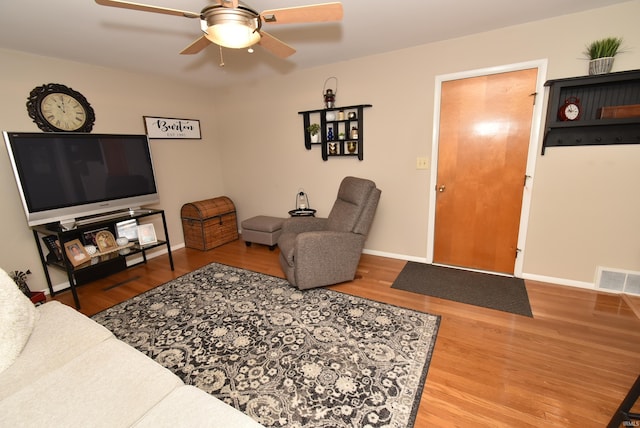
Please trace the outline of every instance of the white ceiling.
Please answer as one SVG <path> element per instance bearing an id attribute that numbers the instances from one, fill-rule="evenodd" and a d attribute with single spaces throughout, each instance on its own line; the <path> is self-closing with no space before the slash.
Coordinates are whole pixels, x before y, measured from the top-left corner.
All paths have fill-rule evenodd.
<path id="1" fill-rule="evenodd" d="M 265 25 L 263 29 L 296 49 L 297 53 L 286 59 L 276 58 L 257 47 L 252 55 L 243 50 L 223 49 L 225 67 L 220 68 L 220 51 L 214 44 L 197 55 L 179 55 L 180 51 L 200 36 L 199 20 L 100 6 L 92 0 L 0 0 L 0 47 L 8 49 L 137 72 L 160 74 L 210 87 L 235 84 L 277 75 L 285 75 L 295 70 L 333 63 L 523 23 L 624 2 L 625 0 L 401 0 L 391 1 L 361 0 L 343 0 L 344 20 L 337 23 L 294 25 Z M 195 12 L 210 4 L 212 0 L 136 0 L 136 2 Z M 311 4 L 314 0 L 251 0 L 248 5 L 258 11 Z"/>

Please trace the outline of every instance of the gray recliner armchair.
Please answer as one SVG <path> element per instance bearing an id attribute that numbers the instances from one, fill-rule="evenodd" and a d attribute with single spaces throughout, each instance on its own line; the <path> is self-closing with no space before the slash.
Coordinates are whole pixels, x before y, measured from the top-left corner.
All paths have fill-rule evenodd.
<path id="1" fill-rule="evenodd" d="M 288 281 L 300 289 L 305 289 L 335 284 L 342 282 L 353 280 L 368 233 L 371 226 L 381 193 L 373 181 L 354 177 L 345 177 L 340 185 L 336 202 L 327 218 L 305 217 L 293 217 L 283 221 L 282 232 L 278 240 L 280 251 L 280 263 Z"/>

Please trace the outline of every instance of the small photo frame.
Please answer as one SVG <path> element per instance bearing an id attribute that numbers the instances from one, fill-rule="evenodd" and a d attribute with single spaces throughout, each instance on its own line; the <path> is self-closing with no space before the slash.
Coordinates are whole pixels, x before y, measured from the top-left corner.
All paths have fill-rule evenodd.
<path id="1" fill-rule="evenodd" d="M 113 234 L 109 231 L 104 230 L 96 233 L 95 238 L 96 244 L 100 253 L 107 253 L 116 250 L 118 246 L 115 239 Z"/>
<path id="2" fill-rule="evenodd" d="M 79 239 L 75 239 L 64 243 L 65 250 L 67 257 L 71 264 L 75 267 L 90 261 L 91 257 L 84 248 L 83 244 L 81 243 Z"/>
<path id="3" fill-rule="evenodd" d="M 104 227 L 102 228 L 96 229 L 82 232 L 82 240 L 85 246 L 86 245 L 93 245 L 97 247 L 98 247 L 98 244 L 96 239 L 97 235 L 100 231 L 109 231 L 109 227 Z"/>
<path id="4" fill-rule="evenodd" d="M 154 225 L 150 223 L 146 224 L 142 224 L 137 227 L 138 240 L 140 245 L 147 245 L 156 243 L 157 241 Z"/>
<path id="5" fill-rule="evenodd" d="M 130 241 L 134 241 L 138 239 L 137 230 L 137 219 L 131 219 L 120 222 L 116 223 L 116 234 L 117 238 L 125 237 Z"/>

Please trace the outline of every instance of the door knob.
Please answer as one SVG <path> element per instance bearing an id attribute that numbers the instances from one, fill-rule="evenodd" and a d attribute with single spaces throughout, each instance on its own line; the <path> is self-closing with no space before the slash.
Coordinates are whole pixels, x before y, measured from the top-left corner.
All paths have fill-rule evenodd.
<path id="1" fill-rule="evenodd" d="M 438 186 L 438 192 L 444 192 L 446 188 L 445 185 L 442 185 Z"/>

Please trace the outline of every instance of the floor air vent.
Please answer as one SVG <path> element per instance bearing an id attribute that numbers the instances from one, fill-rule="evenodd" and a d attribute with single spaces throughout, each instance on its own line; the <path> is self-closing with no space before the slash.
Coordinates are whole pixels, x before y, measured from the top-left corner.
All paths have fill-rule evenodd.
<path id="1" fill-rule="evenodd" d="M 602 267 L 598 267 L 596 284 L 596 288 L 617 292 L 640 295 L 640 272 L 627 271 L 623 270 Z"/>

